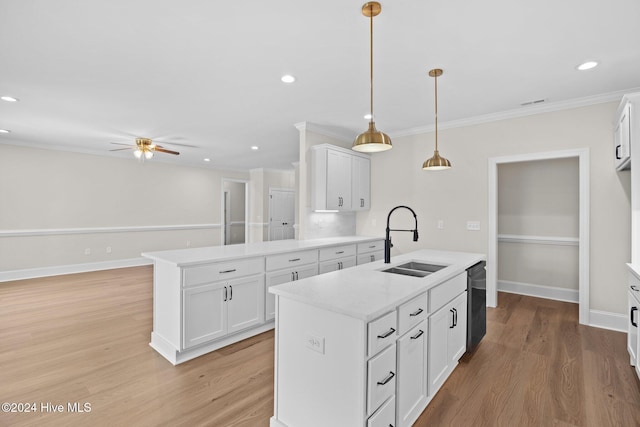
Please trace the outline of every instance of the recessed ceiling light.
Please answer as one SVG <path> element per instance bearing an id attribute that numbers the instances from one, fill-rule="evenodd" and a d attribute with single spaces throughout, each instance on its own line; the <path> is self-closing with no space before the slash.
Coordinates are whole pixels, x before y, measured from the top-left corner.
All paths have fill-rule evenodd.
<path id="1" fill-rule="evenodd" d="M 10 133 L 10 130 L 2 129 L 0 129 L 0 133 Z"/>
<path id="2" fill-rule="evenodd" d="M 252 146 L 251 149 L 253 150 L 257 150 L 260 148 L 257 146 Z"/>
<path id="3" fill-rule="evenodd" d="M 284 75 L 281 77 L 281 81 L 285 83 L 291 83 L 295 82 L 296 78 L 294 76 L 290 75 Z"/>
<path id="4" fill-rule="evenodd" d="M 210 162 L 210 158 L 206 158 L 202 160 L 206 161 L 204 162 Z"/>
<path id="5" fill-rule="evenodd" d="M 594 68 L 599 65 L 598 61 L 588 61 L 576 66 L 577 70 L 582 71 L 588 70 Z"/>
<path id="6" fill-rule="evenodd" d="M 19 99 L 9 96 L 2 96 L 0 99 L 1 99 L 8 102 L 17 102 L 18 100 Z"/>

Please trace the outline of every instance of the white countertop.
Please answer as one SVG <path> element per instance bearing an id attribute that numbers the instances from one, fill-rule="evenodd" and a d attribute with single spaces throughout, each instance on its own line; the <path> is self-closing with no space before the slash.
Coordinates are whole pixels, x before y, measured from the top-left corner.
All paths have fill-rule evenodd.
<path id="1" fill-rule="evenodd" d="M 631 273 L 635 275 L 639 280 L 640 278 L 640 266 L 629 263 L 627 265 Z"/>
<path id="2" fill-rule="evenodd" d="M 311 305 L 364 320 L 368 322 L 394 309 L 399 305 L 427 290 L 465 271 L 469 267 L 487 258 L 484 254 L 442 251 L 425 249 L 398 256 L 392 256 L 390 264 L 378 261 L 357 266 L 271 287 L 268 291 L 281 297 L 290 298 Z M 415 277 L 389 273 L 380 271 L 410 261 L 416 261 L 449 266 L 425 277 Z"/>
<path id="3" fill-rule="evenodd" d="M 316 249 L 328 246 L 383 240 L 384 237 L 351 236 L 304 240 L 282 240 L 265 242 L 196 248 L 192 248 L 142 253 L 142 257 L 171 263 L 180 266 L 194 265 L 217 261 L 223 261 L 254 256 L 271 255 L 299 250 Z"/>

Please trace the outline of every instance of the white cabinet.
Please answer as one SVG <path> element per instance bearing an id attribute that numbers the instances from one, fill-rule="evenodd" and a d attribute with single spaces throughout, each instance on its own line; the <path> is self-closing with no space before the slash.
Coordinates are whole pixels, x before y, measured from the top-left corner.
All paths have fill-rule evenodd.
<path id="1" fill-rule="evenodd" d="M 183 348 L 189 348 L 258 324 L 264 322 L 264 280 L 262 275 L 247 278 L 235 279 L 196 287 L 186 288 L 183 292 Z"/>
<path id="2" fill-rule="evenodd" d="M 352 194 L 351 207 L 353 211 L 370 210 L 370 159 L 368 158 L 357 156 L 351 156 L 351 168 Z"/>
<path id="3" fill-rule="evenodd" d="M 467 296 L 465 292 L 433 314 L 429 319 L 429 359 L 428 364 L 429 394 L 434 395 L 455 367 L 458 360 L 464 352 L 466 347 L 466 338 Z"/>
<path id="4" fill-rule="evenodd" d="M 422 409 L 421 405 L 428 396 L 427 383 L 427 320 L 424 320 L 397 341 L 397 358 L 398 370 L 396 398 L 397 402 L 397 427 L 410 426 Z"/>
<path id="5" fill-rule="evenodd" d="M 350 150 L 328 144 L 322 144 L 311 147 L 311 206 L 313 211 L 345 211 L 364 210 L 370 208 L 370 159 L 367 154 L 355 153 Z"/>
<path id="6" fill-rule="evenodd" d="M 631 133 L 631 113 L 633 107 L 631 101 L 624 100 L 617 112 L 614 134 L 614 152 L 615 166 L 617 170 L 621 170 L 628 169 L 630 165 Z"/>
<path id="7" fill-rule="evenodd" d="M 273 286 L 298 280 L 314 276 L 318 274 L 318 266 L 314 262 L 314 264 L 276 271 L 274 272 L 268 272 L 266 275 L 266 288 Z M 266 298 L 266 305 L 265 318 L 268 320 L 275 318 L 275 296 L 267 291 Z"/>
<path id="8" fill-rule="evenodd" d="M 356 264 L 356 247 L 355 243 L 350 245 L 344 245 L 331 247 L 320 249 L 319 254 L 319 273 L 322 274 L 347 268 L 354 267 Z"/>
<path id="9" fill-rule="evenodd" d="M 359 265 L 380 260 L 384 258 L 384 239 L 375 241 L 357 244 L 357 265 Z"/>
<path id="10" fill-rule="evenodd" d="M 628 302 L 629 312 L 627 346 L 630 358 L 630 365 L 634 366 L 639 377 L 640 377 L 640 364 L 638 359 L 640 347 L 640 329 L 638 322 L 640 319 L 640 279 L 630 272 L 629 275 L 629 281 Z"/>

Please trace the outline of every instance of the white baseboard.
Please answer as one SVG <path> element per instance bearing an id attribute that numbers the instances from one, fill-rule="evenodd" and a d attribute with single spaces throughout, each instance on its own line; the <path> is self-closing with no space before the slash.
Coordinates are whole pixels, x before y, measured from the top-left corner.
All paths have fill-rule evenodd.
<path id="1" fill-rule="evenodd" d="M 3 282 L 53 276 L 76 273 L 96 271 L 113 269 L 146 265 L 151 265 L 152 261 L 142 257 L 136 258 L 99 262 L 68 265 L 16 270 L 0 272 L 0 282 Z"/>
<path id="2" fill-rule="evenodd" d="M 502 281 L 498 281 L 498 291 L 531 296 L 568 302 L 579 303 L 579 291 L 575 290 L 516 282 Z M 589 310 L 589 326 L 627 333 L 627 318 L 625 314 L 621 314 L 595 310 Z"/>
<path id="3" fill-rule="evenodd" d="M 577 303 L 579 302 L 579 291 L 576 289 L 570 289 L 547 286 L 524 283 L 519 282 L 503 281 L 499 280 L 497 283 L 498 291 L 525 295 L 568 302 Z"/>
<path id="4" fill-rule="evenodd" d="M 627 333 L 628 320 L 626 315 L 596 310 L 590 310 L 589 316 L 589 326 Z"/>

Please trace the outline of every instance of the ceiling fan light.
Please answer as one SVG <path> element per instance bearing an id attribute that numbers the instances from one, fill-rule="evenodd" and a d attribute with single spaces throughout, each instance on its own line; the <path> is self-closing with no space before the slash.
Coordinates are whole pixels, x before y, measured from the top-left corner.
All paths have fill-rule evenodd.
<path id="1" fill-rule="evenodd" d="M 136 149 L 133 153 L 136 158 L 139 159 L 141 158 L 143 153 L 142 150 L 138 149 Z"/>
<path id="2" fill-rule="evenodd" d="M 433 171 L 449 169 L 451 168 L 451 164 L 449 160 L 440 156 L 438 150 L 434 150 L 434 155 L 423 163 L 422 170 L 428 170 Z"/>
<path id="3" fill-rule="evenodd" d="M 386 151 L 392 148 L 392 142 L 388 135 L 377 130 L 374 122 L 370 122 L 367 130 L 356 137 L 352 146 L 352 150 L 360 152 L 364 152 L 368 153 Z"/>
<path id="4" fill-rule="evenodd" d="M 154 154 L 153 151 L 147 150 L 144 153 L 145 160 L 146 159 L 150 159 L 152 158 Z"/>

